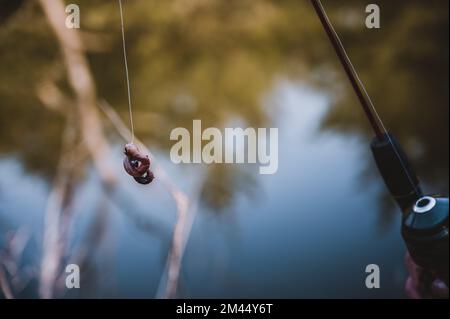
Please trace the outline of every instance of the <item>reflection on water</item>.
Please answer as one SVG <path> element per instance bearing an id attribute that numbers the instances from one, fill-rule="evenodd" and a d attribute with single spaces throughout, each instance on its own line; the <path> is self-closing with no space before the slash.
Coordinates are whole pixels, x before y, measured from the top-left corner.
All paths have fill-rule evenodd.
<path id="1" fill-rule="evenodd" d="M 191 195 L 199 184 L 201 200 L 183 262 L 179 295 L 183 297 L 402 297 L 404 274 L 402 262 L 404 249 L 399 232 L 399 214 L 389 198 L 370 158 L 369 144 L 371 133 L 323 32 L 307 1 L 196 1 L 133 1 L 126 5 L 127 34 L 137 133 L 156 154 L 175 183 Z M 448 192 L 448 1 L 380 1 L 383 16 L 381 30 L 367 32 L 355 19 L 345 19 L 349 11 L 355 18 L 364 7 L 363 1 L 346 1 L 343 6 L 324 1 L 385 123 L 403 143 L 429 192 Z M 64 67 L 58 55 L 58 47 L 36 3 L 28 2 L 10 19 L 0 21 L 0 40 L 5 50 L 0 50 L 0 238 L 1 248 L 6 247 L 13 229 L 23 228 L 29 236 L 23 268 L 30 273 L 30 281 L 24 280 L 22 296 L 36 296 L 36 274 L 41 252 L 43 220 L 49 189 L 59 159 L 64 117 L 44 107 L 37 94 L 41 84 L 54 83 L 64 92 L 68 92 Z M 158 184 L 146 189 L 135 185 L 120 171 L 120 187 L 112 194 L 104 193 L 95 170 L 86 164 L 87 169 L 76 191 L 74 207 L 75 222 L 69 231 L 70 244 L 64 257 L 67 261 L 79 243 L 88 243 L 83 264 L 82 290 L 70 293 L 66 297 L 154 297 L 159 287 L 174 221 L 174 203 Z M 170 129 L 181 126 L 191 128 L 193 119 L 201 119 L 203 126 L 223 127 L 236 119 L 251 127 L 279 127 L 279 168 L 276 175 L 258 175 L 257 166 L 227 165 L 173 165 L 168 158 Z M 117 8 L 100 1 L 80 1 L 84 37 L 99 93 L 127 119 Z M 364 288 L 365 266 L 371 262 L 381 266 L 383 287 L 375 292 Z M 121 168 L 121 145 L 111 130 L 115 167 Z"/>

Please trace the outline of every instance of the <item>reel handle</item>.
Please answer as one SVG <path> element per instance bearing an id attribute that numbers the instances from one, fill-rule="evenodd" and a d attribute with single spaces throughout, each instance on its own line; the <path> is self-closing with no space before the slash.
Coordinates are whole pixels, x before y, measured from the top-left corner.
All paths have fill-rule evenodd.
<path id="1" fill-rule="evenodd" d="M 400 145 L 392 134 L 385 132 L 382 139 L 376 137 L 372 140 L 371 147 L 372 152 L 379 171 L 391 195 L 403 211 L 408 210 L 419 198 L 423 196 L 419 181 L 405 153 Z"/>

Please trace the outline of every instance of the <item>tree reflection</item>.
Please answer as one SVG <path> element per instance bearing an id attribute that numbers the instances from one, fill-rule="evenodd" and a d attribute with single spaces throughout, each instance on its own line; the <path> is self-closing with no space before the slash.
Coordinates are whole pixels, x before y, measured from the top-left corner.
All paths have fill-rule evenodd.
<path id="1" fill-rule="evenodd" d="M 171 145 L 168 135 L 173 127 L 191 127 L 192 119 L 201 119 L 205 126 L 222 127 L 236 117 L 252 126 L 269 126 L 271 119 L 262 108 L 262 100 L 278 76 L 300 79 L 321 88 L 325 85 L 335 96 L 332 107 L 323 122 L 322 128 L 370 136 L 368 126 L 320 25 L 308 1 L 195 0 L 153 1 L 127 1 L 125 16 L 137 135 L 151 147 L 167 151 Z M 419 175 L 431 186 L 430 191 L 448 189 L 448 1 L 379 1 L 382 17 L 381 30 L 366 30 L 362 25 L 365 1 L 348 1 L 344 2 L 324 1 L 349 53 L 387 126 L 404 144 Z M 38 86 L 48 80 L 54 81 L 69 95 L 62 64 L 56 43 L 39 8 L 34 1 L 27 1 L 13 16 L 2 22 L 0 33 L 1 49 L 0 96 L 0 132 L 1 136 L 0 151 L 1 156 L 16 155 L 30 173 L 52 178 L 59 156 L 63 120 L 57 113 L 45 108 L 37 97 Z M 112 103 L 127 120 L 127 107 L 117 6 L 111 2 L 80 0 L 82 32 L 100 96 Z M 204 202 L 215 209 L 232 204 L 233 194 L 249 183 L 231 171 L 227 165 L 209 168 L 203 195 Z M 368 178 L 378 178 L 370 163 Z"/>

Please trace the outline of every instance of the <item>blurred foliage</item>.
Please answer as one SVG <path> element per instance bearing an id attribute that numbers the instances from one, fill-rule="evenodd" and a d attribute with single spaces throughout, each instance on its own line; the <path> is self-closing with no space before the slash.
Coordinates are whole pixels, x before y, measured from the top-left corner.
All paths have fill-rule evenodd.
<path id="1" fill-rule="evenodd" d="M 367 123 L 308 0 L 175 0 L 171 1 L 149 0 L 126 0 L 124 10 L 136 132 L 150 147 L 168 150 L 171 145 L 168 137 L 171 129 L 178 126 L 191 127 L 193 119 L 201 119 L 204 127 L 211 126 L 222 127 L 237 117 L 252 126 L 269 126 L 272 119 L 264 111 L 262 100 L 280 77 L 298 80 L 328 90 L 333 98 L 333 104 L 323 123 L 323 128 L 371 136 Z M 377 1 L 381 8 L 382 29 L 369 31 L 363 26 L 366 1 L 323 1 L 348 51 L 385 123 L 406 146 L 420 175 L 432 184 L 447 189 L 448 181 L 448 0 L 421 1 Z M 9 18 L 0 20 L 0 136 L 0 156 L 16 155 L 30 173 L 52 176 L 59 156 L 60 139 L 64 118 L 41 105 L 35 93 L 39 84 L 54 80 L 68 95 L 64 69 L 56 42 L 36 1 L 29 0 Z M 100 97 L 110 101 L 127 123 L 128 116 L 118 9 L 116 1 L 94 0 L 80 0 L 81 28 Z M 214 208 L 229 205 L 236 185 L 228 181 L 236 174 L 228 174 L 224 165 L 210 169 L 204 192 L 206 201 Z M 220 195 L 212 194 L 215 188 Z"/>

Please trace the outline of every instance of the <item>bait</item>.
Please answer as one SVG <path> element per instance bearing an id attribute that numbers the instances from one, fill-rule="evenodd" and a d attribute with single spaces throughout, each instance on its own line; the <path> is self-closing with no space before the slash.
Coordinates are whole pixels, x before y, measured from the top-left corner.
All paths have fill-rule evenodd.
<path id="1" fill-rule="evenodd" d="M 151 162 L 148 155 L 144 154 L 140 152 L 137 146 L 131 143 L 125 145 L 124 152 L 125 156 L 123 160 L 123 165 L 126 172 L 135 179 L 138 183 L 143 184 L 148 184 L 152 182 L 154 178 L 154 174 L 150 169 Z"/>

